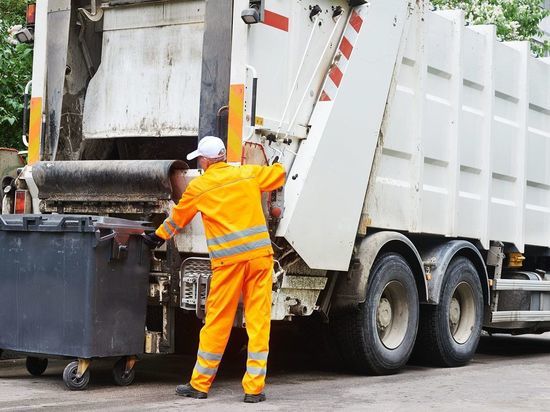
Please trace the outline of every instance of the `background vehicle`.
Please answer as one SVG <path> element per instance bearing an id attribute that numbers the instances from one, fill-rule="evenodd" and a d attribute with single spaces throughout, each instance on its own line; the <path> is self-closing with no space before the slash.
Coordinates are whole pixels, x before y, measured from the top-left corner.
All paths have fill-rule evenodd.
<path id="1" fill-rule="evenodd" d="M 496 43 L 494 26 L 465 27 L 462 12 L 431 12 L 426 3 L 395 0 L 350 1 L 308 0 L 271 1 L 113 0 L 104 2 L 59 0 L 39 2 L 36 9 L 35 46 L 29 140 L 29 164 L 14 184 L 31 198 L 24 212 L 99 214 L 160 223 L 189 181 L 200 172 L 177 160 L 196 147 L 197 137 L 215 133 L 227 140 L 229 162 L 266 164 L 278 159 L 289 169 L 286 187 L 267 196 L 265 204 L 277 261 L 274 273 L 273 320 L 288 320 L 318 312 L 329 323 L 331 347 L 351 370 L 381 374 L 397 372 L 415 351 L 418 357 L 443 366 L 461 366 L 472 358 L 482 329 L 516 334 L 550 331 L 549 249 L 550 245 L 550 176 L 545 165 L 550 145 L 550 61 L 531 57 L 527 42 Z M 178 307 L 202 318 L 211 270 L 199 217 L 173 241 L 153 253 L 145 352 L 162 353 L 174 350 L 174 313 Z M 240 312 L 235 325 L 244 321 Z"/>

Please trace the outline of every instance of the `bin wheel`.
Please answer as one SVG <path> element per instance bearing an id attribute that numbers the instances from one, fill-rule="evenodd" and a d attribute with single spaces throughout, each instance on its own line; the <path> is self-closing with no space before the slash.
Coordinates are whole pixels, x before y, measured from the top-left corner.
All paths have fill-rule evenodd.
<path id="1" fill-rule="evenodd" d="M 34 376 L 40 376 L 46 371 L 48 364 L 48 358 L 28 357 L 26 359 L 26 368 L 29 373 Z"/>
<path id="2" fill-rule="evenodd" d="M 79 362 L 77 361 L 73 361 L 66 366 L 63 372 L 63 380 L 68 389 L 75 391 L 82 390 L 86 389 L 89 383 L 90 378 L 90 374 L 89 369 L 84 373 L 81 378 L 77 378 L 77 374 Z"/>
<path id="3" fill-rule="evenodd" d="M 135 378 L 135 368 L 133 368 L 128 372 L 126 372 L 126 368 L 127 358 L 123 357 L 116 362 L 113 368 L 113 377 L 116 384 L 120 386 L 128 386 L 132 384 Z"/>

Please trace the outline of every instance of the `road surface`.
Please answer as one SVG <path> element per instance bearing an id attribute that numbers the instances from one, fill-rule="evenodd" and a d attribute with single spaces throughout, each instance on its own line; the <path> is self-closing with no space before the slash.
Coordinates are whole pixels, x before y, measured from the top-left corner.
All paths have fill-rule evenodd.
<path id="1" fill-rule="evenodd" d="M 113 362 L 97 361 L 92 364 L 89 390 L 82 392 L 71 392 L 65 389 L 60 375 L 67 361 L 53 360 L 44 376 L 37 378 L 27 374 L 22 360 L 0 360 L 0 411 L 22 411 L 40 408 L 61 411 L 131 411 L 172 411 L 189 409 L 206 410 L 319 411 L 336 409 L 386 411 L 455 411 L 550 410 L 550 335 L 517 337 L 499 336 L 482 338 L 477 354 L 471 364 L 463 368 L 441 369 L 410 365 L 397 375 L 380 377 L 353 375 L 324 370 L 317 366 L 307 347 L 302 342 L 296 351 L 282 352 L 273 349 L 270 361 L 267 393 L 268 401 L 257 405 L 243 404 L 240 382 L 244 364 L 238 357 L 224 360 L 215 384 L 207 400 L 195 400 L 177 397 L 174 393 L 175 386 L 186 381 L 194 363 L 194 357 L 178 355 L 146 358 L 139 363 L 136 380 L 132 386 L 123 388 L 113 386 L 110 369 Z"/>

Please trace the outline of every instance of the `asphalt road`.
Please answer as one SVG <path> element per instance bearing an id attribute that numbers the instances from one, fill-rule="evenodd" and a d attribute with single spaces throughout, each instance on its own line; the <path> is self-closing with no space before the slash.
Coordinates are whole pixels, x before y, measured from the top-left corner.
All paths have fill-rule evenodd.
<path id="1" fill-rule="evenodd" d="M 507 336 L 483 337 L 474 361 L 466 367 L 451 369 L 441 369 L 410 365 L 397 375 L 381 377 L 349 375 L 320 369 L 316 364 L 307 345 L 302 344 L 293 352 L 273 350 L 270 360 L 267 393 L 268 401 L 257 405 L 242 404 L 240 380 L 244 365 L 239 356 L 224 360 L 215 384 L 207 400 L 195 400 L 177 397 L 174 393 L 175 386 L 187 380 L 194 362 L 193 356 L 170 356 L 146 358 L 139 363 L 135 383 L 129 387 L 114 387 L 110 373 L 112 362 L 98 361 L 92 364 L 90 386 L 86 392 L 71 392 L 64 389 L 61 374 L 67 361 L 53 360 L 44 376 L 37 378 L 27 374 L 22 360 L 0 360 L 0 411 L 21 411 L 41 408 L 59 411 L 83 411 L 92 410 L 115 411 L 164 411 L 192 409 L 211 410 L 307 410 L 331 410 L 335 409 L 389 411 L 455 411 L 550 410 L 550 334 L 539 336 L 511 337 Z"/>

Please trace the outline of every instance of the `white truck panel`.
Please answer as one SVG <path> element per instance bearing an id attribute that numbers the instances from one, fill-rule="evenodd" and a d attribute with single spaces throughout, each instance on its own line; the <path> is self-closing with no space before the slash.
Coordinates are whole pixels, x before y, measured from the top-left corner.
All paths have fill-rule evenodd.
<path id="1" fill-rule="evenodd" d="M 302 142 L 296 159 L 288 174 L 289 178 L 285 187 L 285 213 L 276 235 L 285 237 L 309 266 L 314 269 L 347 270 L 351 257 L 378 136 L 407 14 L 408 4 L 399 0 L 373 0 L 369 5 L 359 6 L 355 10 L 363 20 L 362 27 L 354 40 L 354 47 L 349 61 L 341 67 L 344 71 L 338 88 L 329 77 L 325 82 L 322 95 L 315 108 L 310 122 L 311 128 L 307 139 Z M 324 91 L 331 96 L 329 100 L 323 98 Z M 335 163 L 335 157 L 342 160 Z M 337 54 L 336 59 L 344 59 Z"/>
<path id="2" fill-rule="evenodd" d="M 550 168 L 547 163 L 550 156 L 550 85 L 549 64 L 542 61 L 530 59 L 528 68 L 529 86 L 529 109 L 527 117 L 527 139 L 526 166 L 525 215 L 525 244 L 545 245 L 550 246 Z"/>
<path id="3" fill-rule="evenodd" d="M 200 87 L 202 60 L 202 42 L 204 31 L 204 1 L 174 1 L 130 7 L 106 8 L 104 15 L 102 62 L 97 72 L 90 82 L 86 97 L 83 121 L 83 133 L 85 138 L 147 137 L 174 136 L 194 136 L 198 135 Z"/>
<path id="4" fill-rule="evenodd" d="M 394 96 L 386 112 L 383 128 L 384 135 L 378 150 L 363 212 L 371 227 L 479 239 L 486 248 L 490 240 L 510 242 L 522 252 L 525 244 L 550 246 L 550 167 L 545 166 L 550 150 L 550 65 L 544 60 L 531 58 L 527 42 L 496 43 L 493 26 L 465 27 L 462 12 L 421 12 L 411 20 L 405 54 L 400 64 Z"/>
<path id="5" fill-rule="evenodd" d="M 281 137 L 286 135 L 302 137 L 306 136 L 306 126 L 309 122 L 313 108 L 317 100 L 317 92 L 323 81 L 326 73 L 318 67 L 328 67 L 336 49 L 345 22 L 344 18 L 334 21 L 332 17 L 333 7 L 340 5 L 347 8 L 346 1 L 323 0 L 298 2 L 299 1 L 273 0 L 266 3 L 266 9 L 288 19 L 289 30 L 285 31 L 266 24 L 250 25 L 247 41 L 247 64 L 253 67 L 258 73 L 258 93 L 256 105 L 256 114 L 265 121 L 265 126 L 275 123 L 275 130 Z M 309 18 L 310 8 L 317 5 L 324 10 L 313 21 Z M 251 100 L 247 95 L 246 104 L 246 115 L 250 116 Z"/>
<path id="6" fill-rule="evenodd" d="M 174 238 L 179 251 L 185 253 L 208 254 L 208 250 L 203 222 L 201 214 L 199 211 L 187 226 L 186 226 Z M 202 172 L 197 169 L 189 169 L 185 175 L 186 185 L 185 183 L 186 188 L 192 180 L 200 176 Z"/>

